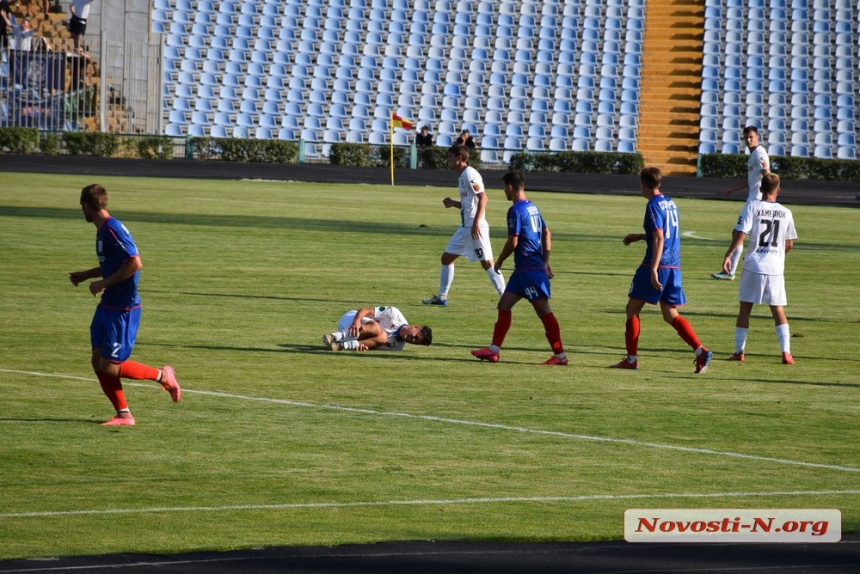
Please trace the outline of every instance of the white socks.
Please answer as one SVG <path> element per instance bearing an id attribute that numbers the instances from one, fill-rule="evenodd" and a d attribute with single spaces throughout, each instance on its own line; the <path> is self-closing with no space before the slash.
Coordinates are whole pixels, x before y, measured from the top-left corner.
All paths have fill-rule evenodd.
<path id="1" fill-rule="evenodd" d="M 746 339 L 747 341 L 748 328 L 735 327 L 735 349 L 737 353 L 743 353 L 745 349 Z"/>
<path id="2" fill-rule="evenodd" d="M 440 287 L 438 297 L 443 300 L 446 300 L 454 277 L 454 271 L 455 267 L 453 263 L 448 265 L 442 265 L 440 275 Z"/>
<path id="3" fill-rule="evenodd" d="M 782 353 L 790 353 L 790 338 L 789 327 L 788 322 L 784 324 L 775 326 L 775 330 L 780 343 Z"/>
<path id="4" fill-rule="evenodd" d="M 491 267 L 485 270 L 497 292 L 500 296 L 504 293 L 505 285 L 504 279 L 501 273 L 496 272 L 493 267 Z"/>
<path id="5" fill-rule="evenodd" d="M 790 333 L 788 323 L 777 325 L 774 328 L 780 344 L 781 352 L 790 353 Z M 738 353 L 744 352 L 748 332 L 748 328 L 735 327 L 735 348 Z"/>
<path id="6" fill-rule="evenodd" d="M 730 270 L 731 275 L 735 275 L 738 265 L 738 264 L 743 252 L 743 245 L 740 245 L 731 255 L 731 272 Z"/>

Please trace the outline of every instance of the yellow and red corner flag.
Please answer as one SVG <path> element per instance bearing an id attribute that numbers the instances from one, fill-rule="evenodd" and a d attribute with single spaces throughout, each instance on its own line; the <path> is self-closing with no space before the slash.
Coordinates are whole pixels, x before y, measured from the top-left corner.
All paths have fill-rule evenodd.
<path id="1" fill-rule="evenodd" d="M 390 159 L 391 185 L 394 185 L 394 164 L 393 141 L 394 128 L 399 128 L 408 130 L 412 130 L 413 126 L 412 122 L 392 112 L 390 118 L 391 116 L 389 135 Z"/>
<path id="2" fill-rule="evenodd" d="M 392 128 L 400 128 L 410 130 L 413 128 L 413 123 L 409 120 L 405 119 L 400 116 L 396 114 L 392 113 L 391 116 L 391 124 Z"/>

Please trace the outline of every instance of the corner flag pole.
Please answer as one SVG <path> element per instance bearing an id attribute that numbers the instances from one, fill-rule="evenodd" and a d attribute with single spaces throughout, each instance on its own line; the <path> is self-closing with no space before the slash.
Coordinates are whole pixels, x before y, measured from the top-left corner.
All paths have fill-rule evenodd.
<path id="1" fill-rule="evenodd" d="M 393 144 L 394 122 L 394 115 L 392 111 L 389 124 L 389 133 L 390 171 L 390 175 L 391 185 L 394 186 L 394 161 Z"/>

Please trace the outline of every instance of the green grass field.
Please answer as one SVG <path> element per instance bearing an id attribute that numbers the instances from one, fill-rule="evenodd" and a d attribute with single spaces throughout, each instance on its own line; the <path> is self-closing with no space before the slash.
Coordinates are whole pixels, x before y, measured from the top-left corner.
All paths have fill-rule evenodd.
<path id="1" fill-rule="evenodd" d="M 787 261 L 788 313 L 797 365 L 783 367 L 768 308 L 756 307 L 744 364 L 725 362 L 732 349 L 738 283 L 713 282 L 741 204 L 678 199 L 682 229 L 696 237 L 683 240 L 686 316 L 715 357 L 708 374 L 693 376 L 693 354 L 652 307 L 643 313 L 639 372 L 608 370 L 624 353 L 624 310 L 628 285 L 645 246 L 623 247 L 621 237 L 641 231 L 644 198 L 531 193 L 553 232 L 553 305 L 571 361 L 570 367 L 539 367 L 551 355 L 539 321 L 526 301 L 518 305 L 499 364 L 480 363 L 468 351 L 489 344 L 497 299 L 481 267 L 459 259 L 449 308 L 427 308 L 420 301 L 438 289 L 439 257 L 458 222 L 458 213 L 441 206 L 450 189 L 259 182 L 97 178 L 110 192 L 109 210 L 129 227 L 141 251 L 144 315 L 133 359 L 151 365 L 173 364 L 185 394 L 177 405 L 152 382 L 126 382 L 126 393 L 138 426 L 113 430 L 98 426 L 113 413 L 89 367 L 89 324 L 96 302 L 84 287 L 72 287 L 67 273 L 95 266 L 94 227 L 83 220 L 77 198 L 93 177 L 4 174 L 0 210 L 0 559 L 127 552 L 165 553 L 288 545 L 322 545 L 410 539 L 537 540 L 619 540 L 625 508 L 839 508 L 845 532 L 860 532 L 860 307 L 860 210 L 794 206 L 799 238 Z M 319 342 L 345 310 L 374 304 L 396 305 L 412 323 L 433 326 L 435 344 L 398 353 L 331 353 Z M 491 174 L 488 217 L 497 254 L 504 243 L 505 197 Z"/>

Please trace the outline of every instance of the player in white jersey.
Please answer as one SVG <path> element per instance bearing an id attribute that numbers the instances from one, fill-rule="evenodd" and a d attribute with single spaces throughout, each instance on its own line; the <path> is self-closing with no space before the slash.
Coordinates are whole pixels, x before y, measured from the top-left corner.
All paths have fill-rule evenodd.
<path id="1" fill-rule="evenodd" d="M 428 346 L 432 343 L 432 329 L 428 326 L 410 326 L 398 308 L 390 306 L 377 306 L 348 311 L 341 318 L 335 332 L 323 336 L 323 343 L 333 351 L 365 351 L 373 349 L 402 351 L 406 343 Z"/>
<path id="2" fill-rule="evenodd" d="M 460 209 L 461 220 L 460 226 L 450 240 L 441 258 L 440 287 L 436 295 L 423 300 L 423 304 L 446 306 L 448 294 L 454 277 L 454 261 L 461 256 L 466 256 L 471 261 L 479 261 L 499 296 L 504 292 L 505 284 L 503 276 L 495 270 L 489 230 L 485 217 L 485 209 L 488 200 L 480 173 L 468 165 L 469 151 L 464 145 L 456 145 L 448 149 L 447 160 L 449 169 L 459 171 L 459 201 L 447 197 L 442 201 L 446 208 L 456 207 Z"/>
<path id="3" fill-rule="evenodd" d="M 750 237 L 749 251 L 745 259 L 739 289 L 740 307 L 735 330 L 735 343 L 736 351 L 728 360 L 743 361 L 750 317 L 754 304 L 769 304 L 775 323 L 775 328 L 781 347 L 783 364 L 795 364 L 791 354 L 789 327 L 783 308 L 787 303 L 784 282 L 785 254 L 790 251 L 797 236 L 791 211 L 777 202 L 777 197 L 780 191 L 780 178 L 775 174 L 767 174 L 761 179 L 762 200 L 748 203 L 743 210 L 733 233 L 733 240 L 724 257 L 724 270 L 730 270 L 732 253 L 743 241 L 746 236 Z"/>
<path id="4" fill-rule="evenodd" d="M 739 190 L 747 188 L 748 194 L 746 205 L 761 199 L 762 195 L 760 189 L 763 176 L 770 173 L 770 164 L 768 154 L 760 143 L 760 137 L 756 126 L 746 126 L 743 131 L 745 142 L 750 151 L 748 163 L 747 183 L 736 186 L 725 191 L 726 197 Z M 743 252 L 742 242 L 732 254 L 731 265 L 728 271 L 724 270 L 711 275 L 714 279 L 723 280 L 734 280 L 737 267 Z"/>

